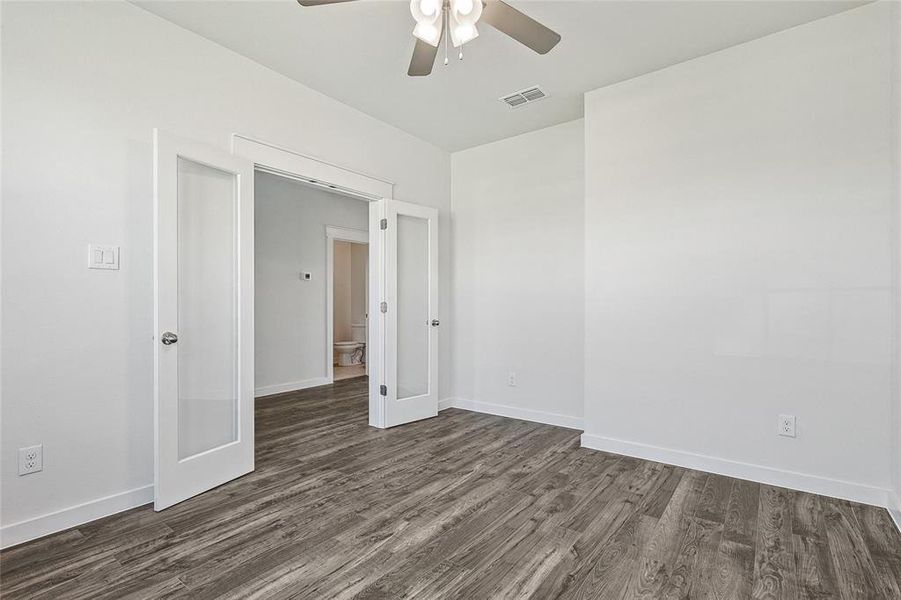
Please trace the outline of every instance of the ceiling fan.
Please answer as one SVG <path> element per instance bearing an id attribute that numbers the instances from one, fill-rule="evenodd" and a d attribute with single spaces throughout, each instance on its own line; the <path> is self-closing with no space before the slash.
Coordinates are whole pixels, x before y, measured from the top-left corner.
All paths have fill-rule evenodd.
<path id="1" fill-rule="evenodd" d="M 546 54 L 561 40 L 560 35 L 501 0 L 411 0 L 410 9 L 416 22 L 413 32 L 416 42 L 408 71 L 408 76 L 424 76 L 430 74 L 443 36 L 447 47 L 448 37 L 455 48 L 461 48 L 460 55 L 462 60 L 462 45 L 478 36 L 477 23 L 483 22 L 490 25 L 540 54 Z M 347 2 L 352 0 L 297 0 L 300 5 L 309 7 Z"/>

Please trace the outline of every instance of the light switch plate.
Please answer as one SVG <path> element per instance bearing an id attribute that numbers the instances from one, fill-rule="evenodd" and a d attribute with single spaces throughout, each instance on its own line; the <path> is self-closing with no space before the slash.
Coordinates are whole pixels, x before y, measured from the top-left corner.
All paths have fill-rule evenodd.
<path id="1" fill-rule="evenodd" d="M 92 269 L 113 270 L 119 270 L 119 258 L 120 250 L 119 246 L 108 246 L 96 244 L 88 244 L 88 267 Z"/>

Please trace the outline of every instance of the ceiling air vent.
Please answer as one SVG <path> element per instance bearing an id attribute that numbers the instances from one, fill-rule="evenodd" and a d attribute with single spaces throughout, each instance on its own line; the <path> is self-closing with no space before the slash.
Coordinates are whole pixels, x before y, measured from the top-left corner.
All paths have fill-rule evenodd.
<path id="1" fill-rule="evenodd" d="M 512 108 L 515 108 L 523 105 L 527 103 L 536 101 L 546 97 L 547 95 L 537 86 L 533 86 L 502 97 L 499 99 Z"/>

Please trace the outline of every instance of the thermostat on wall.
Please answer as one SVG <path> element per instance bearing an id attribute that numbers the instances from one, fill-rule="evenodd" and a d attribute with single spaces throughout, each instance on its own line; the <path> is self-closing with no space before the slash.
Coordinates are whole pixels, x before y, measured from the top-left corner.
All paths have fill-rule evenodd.
<path id="1" fill-rule="evenodd" d="M 311 280 L 312 278 L 312 273 L 310 272 L 301 272 L 301 279 L 307 281 Z"/>

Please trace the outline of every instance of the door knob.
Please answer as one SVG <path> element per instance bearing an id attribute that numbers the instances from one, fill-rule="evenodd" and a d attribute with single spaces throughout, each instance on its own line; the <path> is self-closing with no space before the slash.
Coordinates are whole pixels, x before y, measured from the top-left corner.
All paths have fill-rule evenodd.
<path id="1" fill-rule="evenodd" d="M 440 321 L 437 319 L 433 319 L 431 322 L 431 326 L 433 327 L 437 327 L 440 325 Z"/>
<path id="2" fill-rule="evenodd" d="M 178 337 L 176 334 L 166 331 L 161 336 L 161 342 L 165 345 L 170 345 L 174 344 L 178 341 Z"/>

